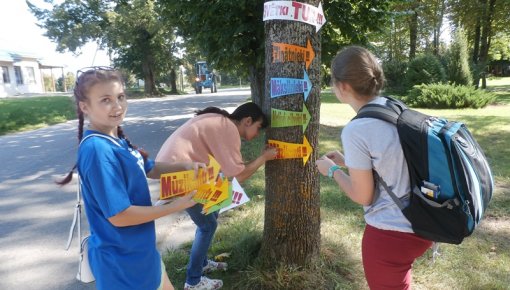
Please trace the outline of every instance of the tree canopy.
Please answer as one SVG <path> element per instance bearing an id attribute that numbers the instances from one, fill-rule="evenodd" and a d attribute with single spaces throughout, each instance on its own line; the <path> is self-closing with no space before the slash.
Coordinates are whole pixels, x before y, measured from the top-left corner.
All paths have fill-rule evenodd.
<path id="1" fill-rule="evenodd" d="M 61 52 L 68 51 L 75 53 L 79 53 L 81 47 L 90 42 L 96 42 L 102 47 L 107 49 L 113 57 L 114 63 L 119 67 L 126 69 L 145 80 L 145 93 L 149 95 L 159 94 L 156 87 L 156 79 L 167 73 L 172 65 L 175 38 L 172 27 L 161 21 L 154 0 L 134 0 L 130 1 L 120 0 L 113 1 L 101 0 L 86 0 L 82 1 L 66 0 L 57 5 L 51 0 L 47 0 L 54 7 L 50 9 L 39 8 L 27 1 L 30 9 L 39 21 L 39 26 L 46 30 L 46 36 L 57 43 L 57 50 Z"/>

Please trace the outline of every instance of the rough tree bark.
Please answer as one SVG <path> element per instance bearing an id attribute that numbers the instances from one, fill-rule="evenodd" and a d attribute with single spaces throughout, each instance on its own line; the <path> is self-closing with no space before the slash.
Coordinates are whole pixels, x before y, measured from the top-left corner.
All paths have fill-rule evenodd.
<path id="1" fill-rule="evenodd" d="M 305 166 L 302 159 L 287 159 L 270 161 L 265 165 L 266 179 L 265 220 L 262 247 L 260 254 L 261 259 L 269 268 L 275 267 L 274 260 L 281 265 L 292 265 L 305 266 L 319 258 L 320 248 L 320 197 L 319 176 L 315 166 L 318 151 L 320 96 L 320 55 L 321 49 L 320 32 L 316 33 L 314 26 L 294 21 L 273 20 L 265 22 L 266 47 L 265 68 L 265 96 L 264 111 L 270 115 L 271 108 L 292 111 L 302 111 L 305 104 L 312 118 L 305 132 L 298 126 L 279 128 L 271 128 L 266 131 L 266 138 L 285 142 L 302 144 L 305 135 L 313 149 L 312 153 Z M 311 42 L 315 56 L 307 72 L 312 83 L 312 89 L 305 103 L 303 94 L 294 94 L 276 98 L 271 98 L 270 84 L 271 78 L 296 78 L 300 79 L 304 78 L 305 63 L 287 62 L 273 63 L 273 48 L 272 43 L 284 43 L 306 47 L 308 38 Z M 320 1 L 302 1 L 317 7 Z"/>

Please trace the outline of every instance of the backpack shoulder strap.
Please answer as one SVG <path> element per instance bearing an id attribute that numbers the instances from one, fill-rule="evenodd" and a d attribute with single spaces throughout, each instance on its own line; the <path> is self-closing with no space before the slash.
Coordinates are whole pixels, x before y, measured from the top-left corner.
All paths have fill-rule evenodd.
<path id="1" fill-rule="evenodd" d="M 374 104 L 366 104 L 359 110 L 357 114 L 352 120 L 362 118 L 374 118 L 382 120 L 396 125 L 399 117 L 402 112 L 408 108 L 402 101 L 389 97 L 385 97 L 387 98 L 386 105 Z"/>

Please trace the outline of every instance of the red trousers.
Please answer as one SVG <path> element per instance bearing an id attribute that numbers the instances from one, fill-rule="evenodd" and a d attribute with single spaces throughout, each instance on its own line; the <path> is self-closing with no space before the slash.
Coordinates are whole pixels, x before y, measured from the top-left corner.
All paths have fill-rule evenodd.
<path id="1" fill-rule="evenodd" d="M 431 247 L 432 242 L 424 239 L 414 234 L 378 229 L 369 225 L 366 225 L 362 242 L 362 257 L 365 275 L 366 279 L 371 290 L 390 290 L 410 289 L 412 278 L 411 270 L 413 262 L 424 253 L 427 249 Z"/>

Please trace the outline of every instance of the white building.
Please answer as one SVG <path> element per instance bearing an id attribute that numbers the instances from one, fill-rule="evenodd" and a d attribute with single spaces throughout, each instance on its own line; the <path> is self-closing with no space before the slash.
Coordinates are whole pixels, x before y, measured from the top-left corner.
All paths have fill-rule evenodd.
<path id="1" fill-rule="evenodd" d="M 24 53 L 2 50 L 0 48 L 0 98 L 35 93 L 44 93 L 45 91 L 43 77 L 43 70 L 50 69 L 53 88 L 55 92 L 55 82 L 53 74 L 53 69 L 60 68 L 63 76 L 63 66 L 45 64 L 38 56 L 28 53 Z"/>

